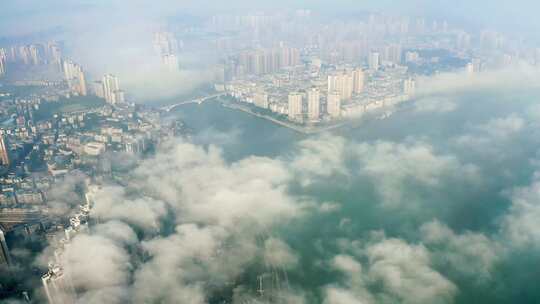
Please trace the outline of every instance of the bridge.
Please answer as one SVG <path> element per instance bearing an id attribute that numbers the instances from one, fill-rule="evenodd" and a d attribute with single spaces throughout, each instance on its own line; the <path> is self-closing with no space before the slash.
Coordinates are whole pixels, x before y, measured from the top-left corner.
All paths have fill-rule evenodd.
<path id="1" fill-rule="evenodd" d="M 169 112 L 178 107 L 183 105 L 196 103 L 200 104 L 208 100 L 226 95 L 226 93 L 218 93 L 216 94 L 215 94 L 190 100 L 186 101 L 184 101 L 174 104 L 161 107 L 159 109 L 164 111 Z"/>

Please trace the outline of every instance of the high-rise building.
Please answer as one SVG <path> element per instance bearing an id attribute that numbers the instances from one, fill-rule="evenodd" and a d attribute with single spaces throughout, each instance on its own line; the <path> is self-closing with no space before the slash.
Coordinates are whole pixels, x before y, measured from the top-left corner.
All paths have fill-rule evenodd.
<path id="1" fill-rule="evenodd" d="M 11 263 L 11 259 L 8 246 L 5 238 L 4 233 L 0 227 L 0 265 L 5 264 L 10 265 Z"/>
<path id="2" fill-rule="evenodd" d="M 377 52 L 371 52 L 369 56 L 369 69 L 373 71 L 377 71 L 379 70 L 380 62 L 380 54 Z"/>
<path id="3" fill-rule="evenodd" d="M 19 49 L 19 57 L 25 65 L 29 65 L 31 61 L 31 57 L 30 50 L 28 46 L 20 46 Z"/>
<path id="4" fill-rule="evenodd" d="M 288 96 L 288 115 L 289 119 L 294 120 L 300 120 L 302 119 L 303 109 L 303 97 L 301 93 L 297 92 L 291 92 Z"/>
<path id="5" fill-rule="evenodd" d="M 403 93 L 409 95 L 414 95 L 416 91 L 416 83 L 414 79 L 410 78 L 407 79 L 403 81 Z"/>
<path id="6" fill-rule="evenodd" d="M 87 94 L 87 88 L 85 75 L 83 70 L 81 66 L 69 60 L 64 62 L 64 75 L 67 82 L 71 90 L 79 95 L 86 96 Z"/>
<path id="7" fill-rule="evenodd" d="M 0 135 L 0 159 L 1 165 L 9 167 L 11 163 L 9 145 L 7 138 L 5 135 Z"/>
<path id="8" fill-rule="evenodd" d="M 13 46 L 9 48 L 7 54 L 7 61 L 10 62 L 16 62 L 18 59 L 18 48 L 14 46 Z"/>
<path id="9" fill-rule="evenodd" d="M 339 92 L 335 91 L 331 92 L 329 92 L 327 98 L 327 111 L 331 118 L 337 118 L 341 116 L 341 97 Z"/>
<path id="10" fill-rule="evenodd" d="M 113 104 L 120 103 L 124 101 L 124 93 L 120 90 L 118 78 L 115 75 L 108 74 L 103 77 L 102 83 L 103 85 L 103 94 L 105 99 L 108 103 Z"/>
<path id="11" fill-rule="evenodd" d="M 396 64 L 400 64 L 401 63 L 402 51 L 401 45 L 397 44 L 392 44 L 390 45 L 385 47 L 384 50 L 384 59 L 382 60 Z"/>
<path id="12" fill-rule="evenodd" d="M 472 41 L 471 35 L 465 32 L 461 32 L 457 34 L 456 41 L 456 47 L 461 50 L 467 49 L 470 48 L 471 44 L 471 39 Z"/>
<path id="13" fill-rule="evenodd" d="M 259 107 L 267 109 L 269 105 L 268 98 L 268 94 L 262 90 L 260 91 L 255 92 L 254 97 L 254 104 Z"/>
<path id="14" fill-rule="evenodd" d="M 103 81 L 94 81 L 92 84 L 92 93 L 96 96 L 101 98 L 105 98 L 104 91 Z"/>
<path id="15" fill-rule="evenodd" d="M 47 46 L 48 57 L 49 63 L 59 67 L 61 68 L 62 66 L 62 51 L 61 46 L 54 42 L 50 42 Z"/>
<path id="16" fill-rule="evenodd" d="M 363 92 L 365 83 L 365 76 L 363 71 L 361 68 L 357 68 L 352 72 L 353 78 L 353 91 L 355 94 L 359 94 Z"/>
<path id="17" fill-rule="evenodd" d="M 281 46 L 280 48 L 248 50 L 241 52 L 238 56 L 238 62 L 239 66 L 243 66 L 245 71 L 250 74 L 260 75 L 269 73 L 273 73 L 282 68 L 299 65 L 300 63 L 300 52 L 298 49 Z"/>
<path id="18" fill-rule="evenodd" d="M 179 69 L 179 65 L 178 56 L 175 54 L 164 54 L 166 55 L 162 55 L 161 60 L 162 58 L 162 62 L 167 69 L 171 71 L 178 71 Z"/>
<path id="19" fill-rule="evenodd" d="M 340 93 L 341 98 L 344 100 L 348 100 L 352 98 L 352 96 L 354 85 L 354 76 L 352 72 L 347 72 L 343 71 L 341 72 L 337 72 L 328 76 L 328 92 L 336 91 Z"/>
<path id="20" fill-rule="evenodd" d="M 123 103 L 125 102 L 125 92 L 121 90 L 118 90 L 113 93 L 114 102 L 113 102 L 114 104 Z"/>
<path id="21" fill-rule="evenodd" d="M 7 54 L 5 49 L 1 48 L 0 49 L 0 77 L 6 75 L 7 69 L 6 67 L 7 63 Z"/>
<path id="22" fill-rule="evenodd" d="M 69 277 L 61 266 L 57 265 L 51 265 L 48 272 L 42 276 L 42 282 L 45 294 L 50 304 L 64 304 L 75 303 L 75 291 L 72 283 Z"/>
<path id="23" fill-rule="evenodd" d="M 318 120 L 320 117 L 320 93 L 319 89 L 315 88 L 311 88 L 307 93 L 308 115 L 309 118 L 313 120 Z"/>
<path id="24" fill-rule="evenodd" d="M 465 70 L 468 75 L 470 75 L 474 74 L 474 66 L 472 62 L 470 62 L 465 66 Z"/>
<path id="25" fill-rule="evenodd" d="M 34 44 L 29 46 L 30 57 L 30 61 L 32 65 L 38 65 L 42 63 L 43 61 L 42 57 L 43 55 L 42 47 L 43 46 Z"/>
<path id="26" fill-rule="evenodd" d="M 156 53 L 160 56 L 173 54 L 177 54 L 180 46 L 174 34 L 170 32 L 155 32 L 154 35 L 154 40 L 153 42 Z"/>

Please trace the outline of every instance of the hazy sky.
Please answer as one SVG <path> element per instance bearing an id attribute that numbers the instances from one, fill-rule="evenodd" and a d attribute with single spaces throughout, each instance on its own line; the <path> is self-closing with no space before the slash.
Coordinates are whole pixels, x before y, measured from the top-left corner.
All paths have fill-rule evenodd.
<path id="1" fill-rule="evenodd" d="M 496 25 L 510 25 L 518 27 L 523 30 L 534 30 L 540 28 L 540 24 L 535 15 L 540 9 L 540 4 L 536 1 L 530 0 L 500 1 L 478 0 L 474 1 L 458 0 L 453 1 L 447 0 L 434 1 L 422 0 L 401 1 L 383 0 L 378 1 L 346 0 L 329 1 L 325 0 L 271 1 L 250 1 L 244 0 L 222 1 L 211 0 L 189 1 L 174 1 L 170 0 L 154 2 L 150 5 L 148 1 L 138 0 L 127 1 L 123 0 L 104 1 L 100 0 L 51 0 L 47 1 L 27 0 L 18 1 L 4 1 L 0 15 L 0 35 L 7 35 L 19 32 L 26 32 L 38 30 L 44 30 L 48 27 L 59 25 L 69 25 L 73 17 L 100 15 L 109 16 L 113 15 L 128 17 L 153 18 L 189 12 L 204 13 L 216 11 L 242 12 L 246 10 L 290 8 L 307 8 L 328 13 L 337 13 L 341 12 L 352 13 L 364 10 L 378 10 L 392 12 L 401 12 L 414 15 L 421 15 L 444 16 L 454 20 L 458 19 L 473 23 Z M 102 22 L 108 22 L 112 21 L 98 18 Z"/>

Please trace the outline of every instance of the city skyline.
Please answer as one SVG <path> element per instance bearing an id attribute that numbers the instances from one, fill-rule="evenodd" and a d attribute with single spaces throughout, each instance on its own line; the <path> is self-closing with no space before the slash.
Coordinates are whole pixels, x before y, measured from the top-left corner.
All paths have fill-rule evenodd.
<path id="1" fill-rule="evenodd" d="M 540 98 L 540 24 L 534 14 L 540 5 L 529 0 L 501 3 L 490 1 L 321 1 L 162 1 L 155 3 L 121 0 L 23 0 L 4 4 L 0 13 L 0 302 L 65 304 L 88 303 L 291 304 L 403 304 L 539 303 L 535 262 L 540 256 Z"/>

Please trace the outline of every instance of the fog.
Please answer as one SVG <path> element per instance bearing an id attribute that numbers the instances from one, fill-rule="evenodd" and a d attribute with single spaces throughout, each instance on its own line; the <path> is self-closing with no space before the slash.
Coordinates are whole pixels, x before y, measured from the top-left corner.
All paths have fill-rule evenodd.
<path id="1" fill-rule="evenodd" d="M 273 11 L 280 9 L 311 9 L 318 15 L 331 17 L 352 16 L 368 11 L 378 11 L 393 14 L 405 14 L 444 19 L 480 30 L 489 27 L 505 32 L 519 32 L 524 40 L 536 39 L 534 31 L 540 29 L 533 12 L 540 8 L 534 1 L 521 0 L 510 3 L 497 3 L 490 1 L 430 1 L 420 0 L 397 4 L 393 1 L 355 1 L 345 0 L 333 1 L 331 5 L 326 1 L 226 1 L 163 1 L 150 5 L 145 1 L 88 1 L 78 0 L 74 1 L 54 0 L 48 1 L 22 0 L 22 1 L 2 3 L 0 14 L 0 38 L 8 39 L 21 35 L 42 35 L 41 39 L 66 41 L 69 57 L 82 65 L 94 79 L 100 79 L 103 74 L 110 73 L 120 76 L 120 84 L 136 101 L 143 102 L 152 99 L 168 98 L 188 93 L 196 88 L 209 83 L 214 75 L 209 67 L 216 57 L 210 53 L 201 52 L 183 53 L 180 57 L 181 71 L 172 73 L 162 68 L 152 49 L 152 33 L 168 26 L 168 17 L 186 21 L 186 25 L 200 17 L 207 17 L 217 13 L 248 13 L 266 10 Z"/>
<path id="2" fill-rule="evenodd" d="M 280 299 L 281 303 L 504 303 L 510 301 L 526 302 L 539 294 L 531 285 L 538 277 L 526 267 L 538 257 L 539 188 L 538 131 L 538 86 L 533 83 L 516 81 L 531 76 L 528 70 L 515 70 L 504 78 L 488 72 L 475 81 L 484 85 L 457 88 L 453 78 L 444 85 L 445 75 L 432 81 L 438 84 L 416 101 L 412 111 L 354 130 L 307 137 L 294 144 L 292 150 L 282 153 L 226 159 L 227 147 L 253 144 L 242 140 L 242 131 L 227 142 L 193 144 L 185 141 L 172 141 L 153 157 L 138 164 L 127 186 L 106 185 L 97 193 L 93 212 L 101 221 L 88 235 L 77 236 L 67 250 L 64 263 L 74 277 L 74 283 L 81 292 L 79 303 L 123 302 L 205 303 L 215 301 L 224 293 L 238 303 L 257 299 L 257 276 L 277 272 L 287 283 L 278 288 L 264 285 L 266 292 Z M 453 105 L 449 107 L 425 107 L 427 99 Z M 228 129 L 201 131 L 202 138 Z"/>
<path id="3" fill-rule="evenodd" d="M 540 69 L 521 62 L 510 67 L 473 74 L 455 72 L 420 78 L 418 95 L 405 110 L 385 119 L 318 135 L 288 135 L 286 144 L 276 138 L 283 133 L 263 120 L 242 125 L 243 113 L 211 114 L 220 106 L 205 105 L 171 114 L 204 124 L 190 139 L 174 139 L 162 145 L 152 157 L 128 162 L 133 171 L 126 184 L 106 183 L 93 195 L 92 217 L 100 220 L 89 232 L 76 235 L 61 260 L 79 293 L 77 303 L 215 303 L 231 298 L 232 303 L 345 304 L 406 303 L 533 303 L 539 299 L 537 262 L 540 256 Z M 23 1 L 4 3 L 0 11 L 0 36 L 13 36 L 62 27 L 52 38 L 66 40 L 70 56 L 96 77 L 107 72 L 119 75 L 121 84 L 138 101 L 148 102 L 190 92 L 212 79 L 211 64 L 215 58 L 206 52 L 185 54 L 180 72 L 164 71 L 152 51 L 152 33 L 166 25 L 163 21 L 166 17 L 282 8 L 312 8 L 330 15 L 351 15 L 369 9 L 422 15 L 443 16 L 476 26 L 481 23 L 505 30 L 524 28 L 533 33 L 539 24 L 532 15 L 539 4 L 524 0 L 496 4 L 491 1 L 410 1 L 398 4 L 393 1 L 304 1 L 290 2 L 232 1 L 164 1 L 151 5 L 144 1 Z M 56 190 L 51 208 L 61 214 L 71 207 L 74 183 L 82 178 L 77 175 Z M 33 262 L 42 268 L 50 256 L 51 247 Z M 200 117 L 192 114 L 201 111 L 209 111 Z"/>

